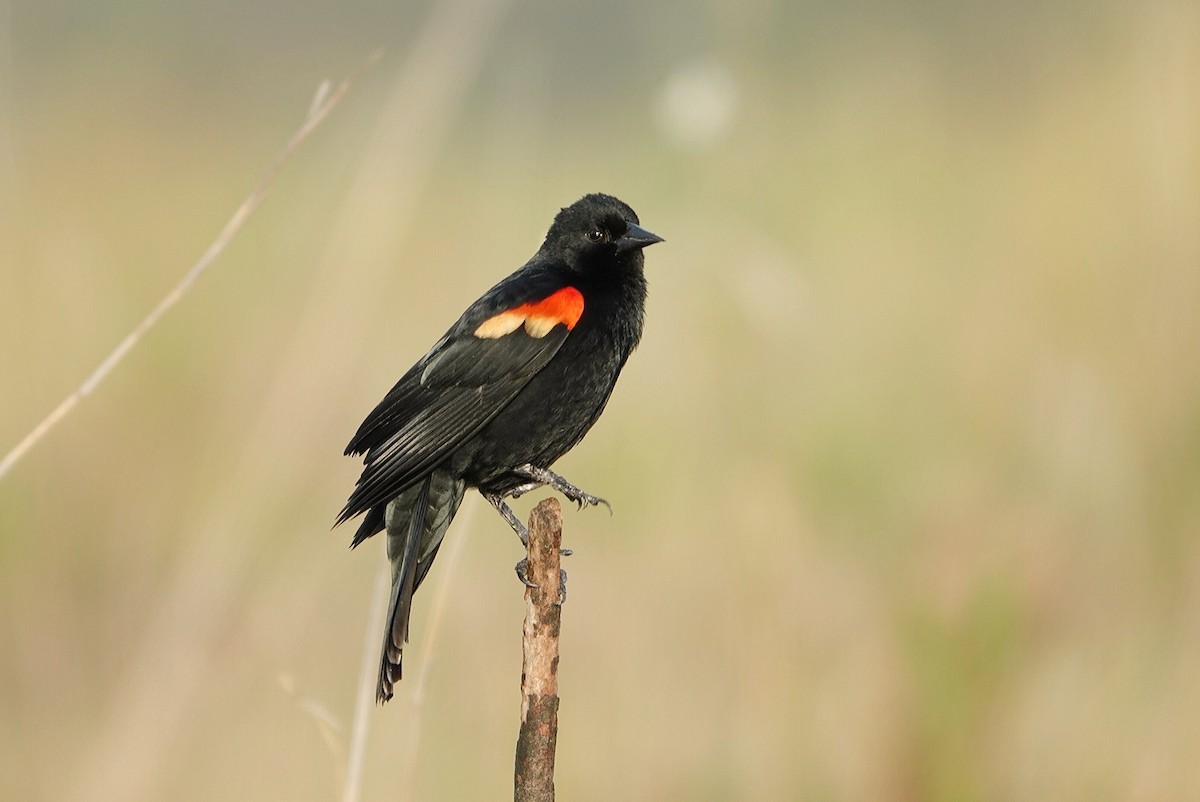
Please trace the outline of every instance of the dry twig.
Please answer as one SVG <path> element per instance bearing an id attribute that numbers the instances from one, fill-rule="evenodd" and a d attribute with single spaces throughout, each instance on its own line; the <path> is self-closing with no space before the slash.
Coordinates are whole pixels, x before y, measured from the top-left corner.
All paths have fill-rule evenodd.
<path id="1" fill-rule="evenodd" d="M 522 709 L 520 730 L 516 750 L 514 799 L 518 802 L 551 802 L 554 798 L 554 768 L 559 700 L 557 692 L 557 676 L 561 614 L 560 551 L 562 532 L 562 517 L 560 504 L 556 498 L 546 498 L 534 508 L 529 519 L 528 574 L 530 582 L 538 587 L 527 587 L 525 593 L 527 608 L 523 631 Z"/>

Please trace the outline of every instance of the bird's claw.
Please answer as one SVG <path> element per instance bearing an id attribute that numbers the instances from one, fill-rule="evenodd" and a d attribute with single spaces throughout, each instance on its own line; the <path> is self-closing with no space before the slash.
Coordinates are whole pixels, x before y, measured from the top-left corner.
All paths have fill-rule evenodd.
<path id="1" fill-rule="evenodd" d="M 540 589 L 541 586 L 531 580 L 529 576 L 529 566 L 527 558 L 523 558 L 513 567 L 519 579 L 527 588 L 534 589 Z M 560 568 L 560 585 L 559 598 L 555 603 L 559 606 L 565 603 L 567 595 L 567 575 L 566 571 Z M 562 550 L 569 555 L 570 550 Z"/>
<path id="2" fill-rule="evenodd" d="M 527 464 L 517 469 L 516 473 L 531 480 L 530 484 L 519 486 L 508 494 L 515 498 L 520 494 L 541 485 L 549 486 L 557 491 L 570 501 L 575 502 L 580 510 L 587 506 L 605 506 L 611 515 L 613 506 L 605 499 L 591 494 L 572 484 L 562 477 L 546 469 L 540 468 L 531 464 Z"/>
<path id="3" fill-rule="evenodd" d="M 527 588 L 536 589 L 540 588 L 539 584 L 532 582 L 529 576 L 529 563 L 528 558 L 522 558 L 514 567 L 517 577 Z"/>
<path id="4" fill-rule="evenodd" d="M 569 499 L 577 503 L 579 509 L 583 509 L 586 506 L 597 506 L 602 505 L 606 507 L 610 515 L 612 514 L 612 506 L 606 499 L 586 493 L 581 491 L 577 498 L 573 498 L 569 495 L 565 496 Z"/>

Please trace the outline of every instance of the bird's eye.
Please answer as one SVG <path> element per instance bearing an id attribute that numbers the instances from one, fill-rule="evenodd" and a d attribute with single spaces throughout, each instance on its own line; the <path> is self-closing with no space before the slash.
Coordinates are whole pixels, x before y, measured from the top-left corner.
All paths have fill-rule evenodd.
<path id="1" fill-rule="evenodd" d="M 603 242 L 606 238 L 605 232 L 598 228 L 590 230 L 586 236 L 589 242 L 596 243 Z"/>

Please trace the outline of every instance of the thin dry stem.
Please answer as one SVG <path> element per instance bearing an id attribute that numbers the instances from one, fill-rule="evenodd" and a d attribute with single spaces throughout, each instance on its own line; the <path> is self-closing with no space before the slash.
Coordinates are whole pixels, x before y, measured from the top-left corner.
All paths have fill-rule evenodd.
<path id="1" fill-rule="evenodd" d="M 442 574 L 431 609 L 425 636 L 421 643 L 411 705 L 407 715 L 407 733 L 404 750 L 400 757 L 401 767 L 399 774 L 404 798 L 414 798 L 416 769 L 419 750 L 423 708 L 429 673 L 434 661 L 435 648 L 452 586 L 451 578 L 460 559 L 478 503 L 468 503 L 457 521 L 449 552 L 443 559 Z"/>
<path id="2" fill-rule="evenodd" d="M 369 731 L 369 714 L 374 705 L 374 686 L 378 668 L 378 633 L 383 629 L 390 582 L 390 569 L 385 559 L 380 565 L 371 599 L 365 635 L 351 736 L 342 796 L 342 802 L 358 802 L 361 792 L 366 743 Z"/>
<path id="3" fill-rule="evenodd" d="M 455 568 L 460 559 L 476 506 L 468 503 L 459 518 L 450 548 L 443 557 L 441 579 L 432 603 L 425 637 L 420 646 L 416 679 L 412 686 L 412 703 L 406 714 L 407 734 L 400 760 L 399 782 L 400 798 L 411 798 L 414 785 L 416 760 L 419 749 L 422 710 L 426 684 L 452 583 Z M 381 568 L 376 590 L 373 595 L 362 660 L 347 771 L 342 796 L 342 802 L 356 802 L 360 798 L 368 730 L 369 713 L 375 706 L 375 693 L 379 653 L 378 632 L 382 630 L 390 581 L 390 572 L 386 561 Z"/>
<path id="4" fill-rule="evenodd" d="M 104 692 L 97 724 L 58 783 L 52 798 L 131 801 L 162 798 L 170 776 L 168 769 L 203 694 L 218 692 L 216 645 L 248 588 L 263 585 L 254 555 L 259 534 L 275 526 L 282 488 L 311 481 L 311 467 L 299 460 L 280 460 L 278 454 L 295 452 L 296 431 L 325 431 L 341 422 L 342 388 L 352 381 L 356 362 L 344 355 L 364 348 L 370 328 L 345 325 L 348 318 L 371 320 L 385 304 L 387 296 L 377 291 L 402 262 L 404 242 L 419 200 L 462 101 L 482 68 L 489 45 L 511 0 L 437 0 L 406 54 L 344 198 L 329 222 L 327 244 L 313 266 L 307 294 L 290 309 L 291 335 L 263 367 L 260 402 L 242 411 L 237 445 L 232 444 L 228 472 L 204 490 L 204 505 L 179 521 L 175 536 L 184 546 L 152 604 L 153 614 L 123 658 L 121 673 Z M 386 216 L 386 236 L 380 236 L 380 216 Z M 294 627 L 289 637 L 303 636 Z"/>
<path id="5" fill-rule="evenodd" d="M 276 176 L 298 148 L 337 105 L 357 80 L 382 57 L 382 50 L 373 53 L 359 70 L 330 93 L 327 84 L 322 84 L 304 122 L 271 163 L 257 185 L 235 212 L 200 258 L 134 329 L 130 332 L 73 393 L 68 396 L 20 441 L 0 462 L 1 479 L 13 466 L 106 378 L 109 374 L 174 305 L 180 301 L 240 231 L 249 217 L 260 206 Z"/>

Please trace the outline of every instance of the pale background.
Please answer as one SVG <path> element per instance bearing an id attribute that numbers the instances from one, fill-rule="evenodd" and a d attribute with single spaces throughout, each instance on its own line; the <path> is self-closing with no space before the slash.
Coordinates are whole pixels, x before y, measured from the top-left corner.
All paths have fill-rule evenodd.
<path id="1" fill-rule="evenodd" d="M 572 480 L 612 501 L 616 513 L 567 511 L 571 592 L 564 619 L 557 787 L 566 800 L 1200 800 L 1200 23 L 1192 2 L 912 3 L 463 2 L 51 2 L 0 2 L 0 450 L 7 450 L 78 384 L 195 261 L 301 120 L 321 80 L 349 75 L 379 46 L 387 53 L 282 173 L 264 207 L 191 294 L 78 410 L 0 481 L 0 798 L 28 800 L 334 800 L 341 791 L 364 636 L 382 543 L 347 551 L 352 528 L 329 529 L 360 468 L 340 452 L 365 413 L 477 295 L 531 255 L 556 209 L 593 190 L 618 194 L 667 242 L 647 251 L 651 291 L 646 332 L 600 425 L 559 467 Z M 509 529 L 473 495 L 429 579 L 418 596 L 407 676 L 392 704 L 371 713 L 363 799 L 467 800 L 508 797 L 517 724 L 521 590 L 511 570 L 521 551 Z M 424 647 L 440 589 L 449 590 L 432 650 Z M 420 711 L 412 696 L 430 657 Z"/>

